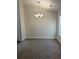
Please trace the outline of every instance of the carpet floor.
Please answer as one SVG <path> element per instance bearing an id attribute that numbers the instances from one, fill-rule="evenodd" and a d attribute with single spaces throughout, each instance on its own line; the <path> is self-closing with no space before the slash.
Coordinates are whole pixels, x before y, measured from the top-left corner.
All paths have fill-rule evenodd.
<path id="1" fill-rule="evenodd" d="M 26 40 L 25 40 L 17 45 L 17 59 L 61 59 L 61 46 L 56 39 L 28 39 Z"/>

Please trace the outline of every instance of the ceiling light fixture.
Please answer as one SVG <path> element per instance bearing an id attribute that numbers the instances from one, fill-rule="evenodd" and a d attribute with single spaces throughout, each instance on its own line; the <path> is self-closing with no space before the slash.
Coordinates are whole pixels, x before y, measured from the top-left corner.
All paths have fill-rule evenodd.
<path id="1" fill-rule="evenodd" d="M 49 6 L 52 7 L 52 5 Z"/>
<path id="2" fill-rule="evenodd" d="M 37 18 L 39 18 L 43 17 L 43 13 L 38 12 L 38 13 L 35 14 L 36 19 Z M 40 1 L 36 2 L 38 3 L 38 10 L 39 8 Z"/>

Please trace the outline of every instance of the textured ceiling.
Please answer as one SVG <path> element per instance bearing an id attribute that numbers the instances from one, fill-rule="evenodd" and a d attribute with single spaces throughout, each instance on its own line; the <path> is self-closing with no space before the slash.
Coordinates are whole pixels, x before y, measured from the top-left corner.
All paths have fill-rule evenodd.
<path id="1" fill-rule="evenodd" d="M 61 0 L 23 0 L 23 3 L 26 4 L 33 5 L 34 6 L 38 6 L 38 3 L 36 2 L 40 1 L 40 7 L 43 8 L 52 10 L 57 11 L 59 11 L 61 8 Z M 49 6 L 52 5 L 52 7 Z"/>

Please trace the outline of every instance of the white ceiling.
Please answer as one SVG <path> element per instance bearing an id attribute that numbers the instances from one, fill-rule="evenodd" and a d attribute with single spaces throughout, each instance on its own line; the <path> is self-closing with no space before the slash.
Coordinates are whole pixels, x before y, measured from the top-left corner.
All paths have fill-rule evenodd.
<path id="1" fill-rule="evenodd" d="M 59 11 L 61 8 L 61 0 L 23 0 L 24 5 L 25 4 L 34 5 L 32 6 L 37 6 L 39 4 L 36 2 L 40 1 L 40 7 L 47 9 L 54 10 L 55 11 Z M 52 5 L 52 7 L 49 6 Z"/>

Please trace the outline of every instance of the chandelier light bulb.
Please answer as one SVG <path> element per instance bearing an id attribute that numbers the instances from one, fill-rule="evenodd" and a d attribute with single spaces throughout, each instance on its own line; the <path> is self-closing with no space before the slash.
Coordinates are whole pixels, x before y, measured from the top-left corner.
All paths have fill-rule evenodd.
<path id="1" fill-rule="evenodd" d="M 41 17 L 39 18 L 43 17 L 43 14 L 42 13 L 39 13 L 35 14 L 35 16 L 36 18 Z"/>
<path id="2" fill-rule="evenodd" d="M 40 14 L 40 17 L 43 17 L 43 14 Z"/>
<path id="3" fill-rule="evenodd" d="M 39 15 L 35 14 L 35 17 L 38 18 L 38 16 Z"/>
<path id="4" fill-rule="evenodd" d="M 39 16 L 40 16 L 40 13 L 36 14 Z"/>

